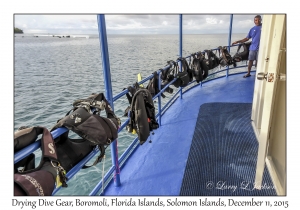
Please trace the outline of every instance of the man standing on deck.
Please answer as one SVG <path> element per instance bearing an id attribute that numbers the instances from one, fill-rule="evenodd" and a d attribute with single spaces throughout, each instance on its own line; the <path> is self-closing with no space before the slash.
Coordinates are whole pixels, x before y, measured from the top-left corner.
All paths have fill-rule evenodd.
<path id="1" fill-rule="evenodd" d="M 252 41 L 249 49 L 248 66 L 248 72 L 247 74 L 243 76 L 245 78 L 251 76 L 250 74 L 251 68 L 253 64 L 253 61 L 256 60 L 255 66 L 256 68 L 258 58 L 258 54 L 260 41 L 261 31 L 262 24 L 261 23 L 261 17 L 260 15 L 256 15 L 254 18 L 254 20 L 255 26 L 251 28 L 246 38 L 233 42 L 232 45 L 234 45 L 238 43 L 242 43 L 246 42 L 250 39 L 252 39 Z"/>

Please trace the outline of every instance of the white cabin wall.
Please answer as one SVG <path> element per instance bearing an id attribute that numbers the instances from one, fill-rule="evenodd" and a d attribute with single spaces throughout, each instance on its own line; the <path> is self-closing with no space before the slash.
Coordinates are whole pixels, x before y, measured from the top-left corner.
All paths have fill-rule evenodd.
<path id="1" fill-rule="evenodd" d="M 258 59 L 256 74 L 256 77 L 257 73 L 262 72 L 266 74 L 268 71 L 268 64 L 269 66 L 268 58 L 270 58 L 271 41 L 273 40 L 269 38 L 272 37 L 274 24 L 275 15 L 263 15 L 262 22 L 262 28 L 260 45 Z M 261 127 L 261 120 L 263 108 L 264 100 L 265 85 L 266 85 L 264 81 L 258 80 L 256 78 L 255 83 L 253 101 L 252 110 L 252 114 L 251 119 L 253 123 L 253 127 L 258 139 Z"/>
<path id="2" fill-rule="evenodd" d="M 253 127 L 258 139 L 259 146 L 256 175 L 255 182 L 263 184 L 262 181 L 262 174 L 266 163 L 278 195 L 286 195 L 286 112 L 286 81 L 279 81 L 279 74 L 286 74 L 286 55 L 285 51 L 286 47 L 286 15 L 263 15 L 263 21 L 262 33 L 258 63 L 257 73 L 262 72 L 266 74 L 270 73 L 274 73 L 276 79 L 272 82 L 264 80 L 256 80 L 253 101 L 252 114 L 251 118 L 253 122 Z"/>
<path id="3" fill-rule="evenodd" d="M 286 193 L 286 81 L 279 81 L 277 85 L 273 117 L 271 124 L 272 128 L 271 129 L 268 154 L 267 155 L 271 160 L 277 176 L 281 192 L 284 196 Z M 278 74 L 286 74 L 286 53 L 284 49 L 286 49 L 286 33 L 283 37 L 284 41 L 282 43 L 281 50 L 281 60 Z"/>

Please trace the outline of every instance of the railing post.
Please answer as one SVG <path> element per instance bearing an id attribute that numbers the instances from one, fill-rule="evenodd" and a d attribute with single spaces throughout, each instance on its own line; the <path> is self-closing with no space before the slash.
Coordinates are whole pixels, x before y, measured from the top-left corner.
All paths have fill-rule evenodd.
<path id="1" fill-rule="evenodd" d="M 161 79 L 159 79 L 158 82 L 159 91 L 160 93 L 158 97 L 158 106 L 159 120 L 159 126 L 161 126 L 161 93 L 162 95 L 161 90 Z M 158 74 L 158 78 L 161 78 L 161 72 L 162 74 L 161 70 Z"/>
<path id="2" fill-rule="evenodd" d="M 228 37 L 228 47 L 229 45 L 228 49 L 229 54 L 230 52 L 231 41 L 232 29 L 233 15 L 232 13 L 230 16 L 229 34 Z M 229 70 L 229 66 L 227 66 L 226 77 L 228 77 Z"/>
<path id="3" fill-rule="evenodd" d="M 179 57 L 182 57 L 182 14 L 180 14 L 179 17 Z M 182 100 L 182 87 L 180 87 L 180 97 Z M 180 66 L 180 73 L 182 70 L 182 66 L 180 61 L 179 68 Z"/>
<path id="4" fill-rule="evenodd" d="M 110 104 L 112 109 L 114 110 L 113 101 L 112 87 L 111 80 L 110 67 L 109 58 L 108 47 L 106 29 L 105 19 L 104 14 L 99 14 L 101 15 L 97 15 L 98 27 L 99 36 L 101 53 L 102 59 L 102 63 L 104 80 L 105 90 L 105 94 L 106 98 Z M 121 185 L 120 180 L 118 159 L 117 146 L 117 138 L 111 145 L 111 149 L 112 165 L 115 166 L 115 177 L 114 181 L 116 187 Z M 104 183 L 101 184 L 104 185 Z"/>

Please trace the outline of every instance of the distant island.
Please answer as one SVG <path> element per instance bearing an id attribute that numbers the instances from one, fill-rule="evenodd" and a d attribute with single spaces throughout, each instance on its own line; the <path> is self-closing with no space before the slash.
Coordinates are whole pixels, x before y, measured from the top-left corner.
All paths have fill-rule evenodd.
<path id="1" fill-rule="evenodd" d="M 23 30 L 22 30 L 18 28 L 14 28 L 14 33 L 19 34 L 23 34 Z"/>

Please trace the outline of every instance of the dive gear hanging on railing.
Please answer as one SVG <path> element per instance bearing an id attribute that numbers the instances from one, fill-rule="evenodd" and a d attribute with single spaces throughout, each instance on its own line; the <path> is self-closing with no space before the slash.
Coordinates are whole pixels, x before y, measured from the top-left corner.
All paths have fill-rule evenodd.
<path id="1" fill-rule="evenodd" d="M 73 104 L 73 108 L 68 112 L 64 118 L 60 119 L 57 123 L 50 131 L 54 130 L 59 127 L 65 127 L 79 135 L 83 139 L 70 139 L 68 136 L 68 132 L 55 139 L 55 141 L 59 155 L 58 156 L 62 166 L 68 171 L 78 163 L 82 159 L 92 151 L 97 145 L 101 153 L 100 154 L 92 165 L 88 166 L 85 165 L 83 168 L 88 168 L 100 162 L 105 154 L 105 150 L 118 136 L 118 126 L 120 126 L 120 121 L 114 113 L 109 103 L 106 99 L 103 93 L 98 94 L 93 94 L 86 99 L 82 99 L 76 100 Z M 100 116 L 101 109 L 106 111 L 107 118 Z"/>
<path id="2" fill-rule="evenodd" d="M 161 71 L 161 79 L 162 81 L 166 81 L 166 80 L 170 82 L 171 81 L 174 79 L 174 69 L 172 68 L 176 63 L 175 61 L 172 60 L 168 61 L 167 62 L 168 68 L 164 69 L 166 70 L 160 69 Z"/>
<path id="3" fill-rule="evenodd" d="M 193 75 L 197 83 L 198 83 L 204 80 L 208 75 L 208 66 L 207 66 L 205 58 L 201 51 L 197 53 L 195 53 L 191 54 L 192 60 L 191 64 L 191 68 L 193 73 Z"/>
<path id="4" fill-rule="evenodd" d="M 69 137 L 69 129 L 68 131 L 62 134 L 55 139 L 55 142 L 59 159 L 61 162 L 61 164 L 65 169 L 68 172 L 78 163 L 90 153 L 96 147 L 90 144 L 90 142 L 86 140 L 81 138 L 75 139 Z"/>
<path id="5" fill-rule="evenodd" d="M 223 46 L 219 46 L 219 53 L 220 59 L 219 57 L 220 61 L 220 65 L 223 67 L 225 66 L 230 67 L 228 66 L 233 65 L 235 67 L 236 67 L 236 63 L 235 62 L 232 58 L 232 57 L 228 51 L 226 46 L 222 47 Z"/>
<path id="6" fill-rule="evenodd" d="M 181 57 L 181 58 L 176 59 L 180 61 L 182 68 L 182 72 L 179 71 L 179 64 L 176 64 L 175 62 L 176 67 L 175 65 L 176 72 L 174 77 L 178 79 L 172 84 L 177 88 L 180 87 L 184 87 L 188 85 L 188 83 L 192 81 L 193 79 L 193 73 L 191 69 L 190 69 L 188 64 L 185 58 Z"/>
<path id="7" fill-rule="evenodd" d="M 15 153 L 19 151 L 29 145 L 35 142 L 37 137 L 39 134 L 37 133 L 41 130 L 40 129 L 35 127 L 30 127 L 22 126 L 15 132 L 14 137 L 14 151 Z M 24 158 L 18 162 L 14 164 L 14 173 L 16 173 L 19 171 L 25 171 L 30 170 L 35 168 L 35 155 L 36 154 L 32 153 L 30 155 Z"/>
<path id="8" fill-rule="evenodd" d="M 251 44 L 251 42 L 245 42 L 247 43 L 243 43 L 238 46 L 236 54 L 233 56 L 233 60 L 236 62 L 239 62 L 244 60 L 248 60 L 249 53 L 249 49 Z M 243 51 L 241 53 L 240 51 L 241 47 L 243 47 Z"/>
<path id="9" fill-rule="evenodd" d="M 125 111 L 124 116 L 129 116 L 129 122 L 126 127 L 128 132 L 133 134 L 137 133 L 138 135 L 139 141 L 141 145 L 146 141 L 152 130 L 157 129 L 159 125 L 156 120 L 155 113 L 155 108 L 151 94 L 148 89 L 140 87 L 137 82 L 134 87 L 130 86 L 127 88 L 129 92 L 126 95 L 130 105 Z"/>
<path id="10" fill-rule="evenodd" d="M 219 66 L 220 65 L 220 61 L 218 57 L 216 55 L 212 50 L 205 50 L 206 56 L 207 56 L 206 65 L 208 66 L 208 70 L 214 69 L 215 68 Z"/>
<path id="11" fill-rule="evenodd" d="M 159 76 L 156 70 L 155 72 L 151 73 L 154 75 L 152 79 L 149 82 L 146 88 L 147 89 L 148 89 L 151 94 L 152 98 L 153 97 L 159 93 L 160 92 L 159 87 Z M 168 87 L 165 91 L 165 92 L 172 93 L 173 93 L 173 89 L 172 89 Z M 162 89 L 169 83 L 163 82 L 165 83 L 161 82 L 161 89 Z M 164 99 L 166 96 L 162 93 L 161 94 L 161 95 Z"/>
<path id="12" fill-rule="evenodd" d="M 172 73 L 171 75 L 172 68 L 171 70 L 171 66 L 169 63 L 169 67 L 164 70 L 163 69 L 159 69 L 161 70 L 161 77 L 160 75 L 161 83 L 161 89 L 162 89 L 167 85 L 174 79 L 174 75 Z M 173 93 L 173 89 L 169 86 L 169 87 L 165 89 L 165 92 L 172 94 Z"/>
<path id="13" fill-rule="evenodd" d="M 152 96 L 153 97 L 157 94 L 159 93 L 159 89 L 158 84 L 159 86 L 158 81 L 159 83 L 158 78 L 159 80 L 158 75 L 156 71 L 152 73 L 154 75 L 152 79 L 150 79 L 148 84 L 146 88 L 147 89 L 148 89 Z M 164 99 L 165 95 L 161 94 Z"/>
<path id="14" fill-rule="evenodd" d="M 173 79 L 174 81 L 177 65 L 178 64 L 174 61 L 172 60 L 168 60 L 170 61 L 167 61 L 167 65 L 169 66 L 166 70 L 162 71 L 161 75 L 161 79 L 163 83 L 168 83 L 172 81 Z"/>
<path id="15" fill-rule="evenodd" d="M 62 186 L 67 187 L 66 180 L 67 182 L 66 172 L 60 164 L 58 160 L 57 151 L 51 134 L 46 128 L 37 126 L 37 127 L 26 128 L 15 132 L 14 139 L 14 153 L 33 143 L 37 139 L 38 135 L 42 134 L 41 143 L 41 147 L 42 155 L 41 160 L 39 166 L 35 168 L 34 163 L 34 158 L 29 160 L 32 163 L 30 164 L 21 161 L 15 164 L 14 183 L 14 196 L 22 196 L 26 195 L 31 196 L 47 196 L 52 195 L 56 181 L 56 187 Z M 19 168 L 24 167 L 21 169 Z"/>

